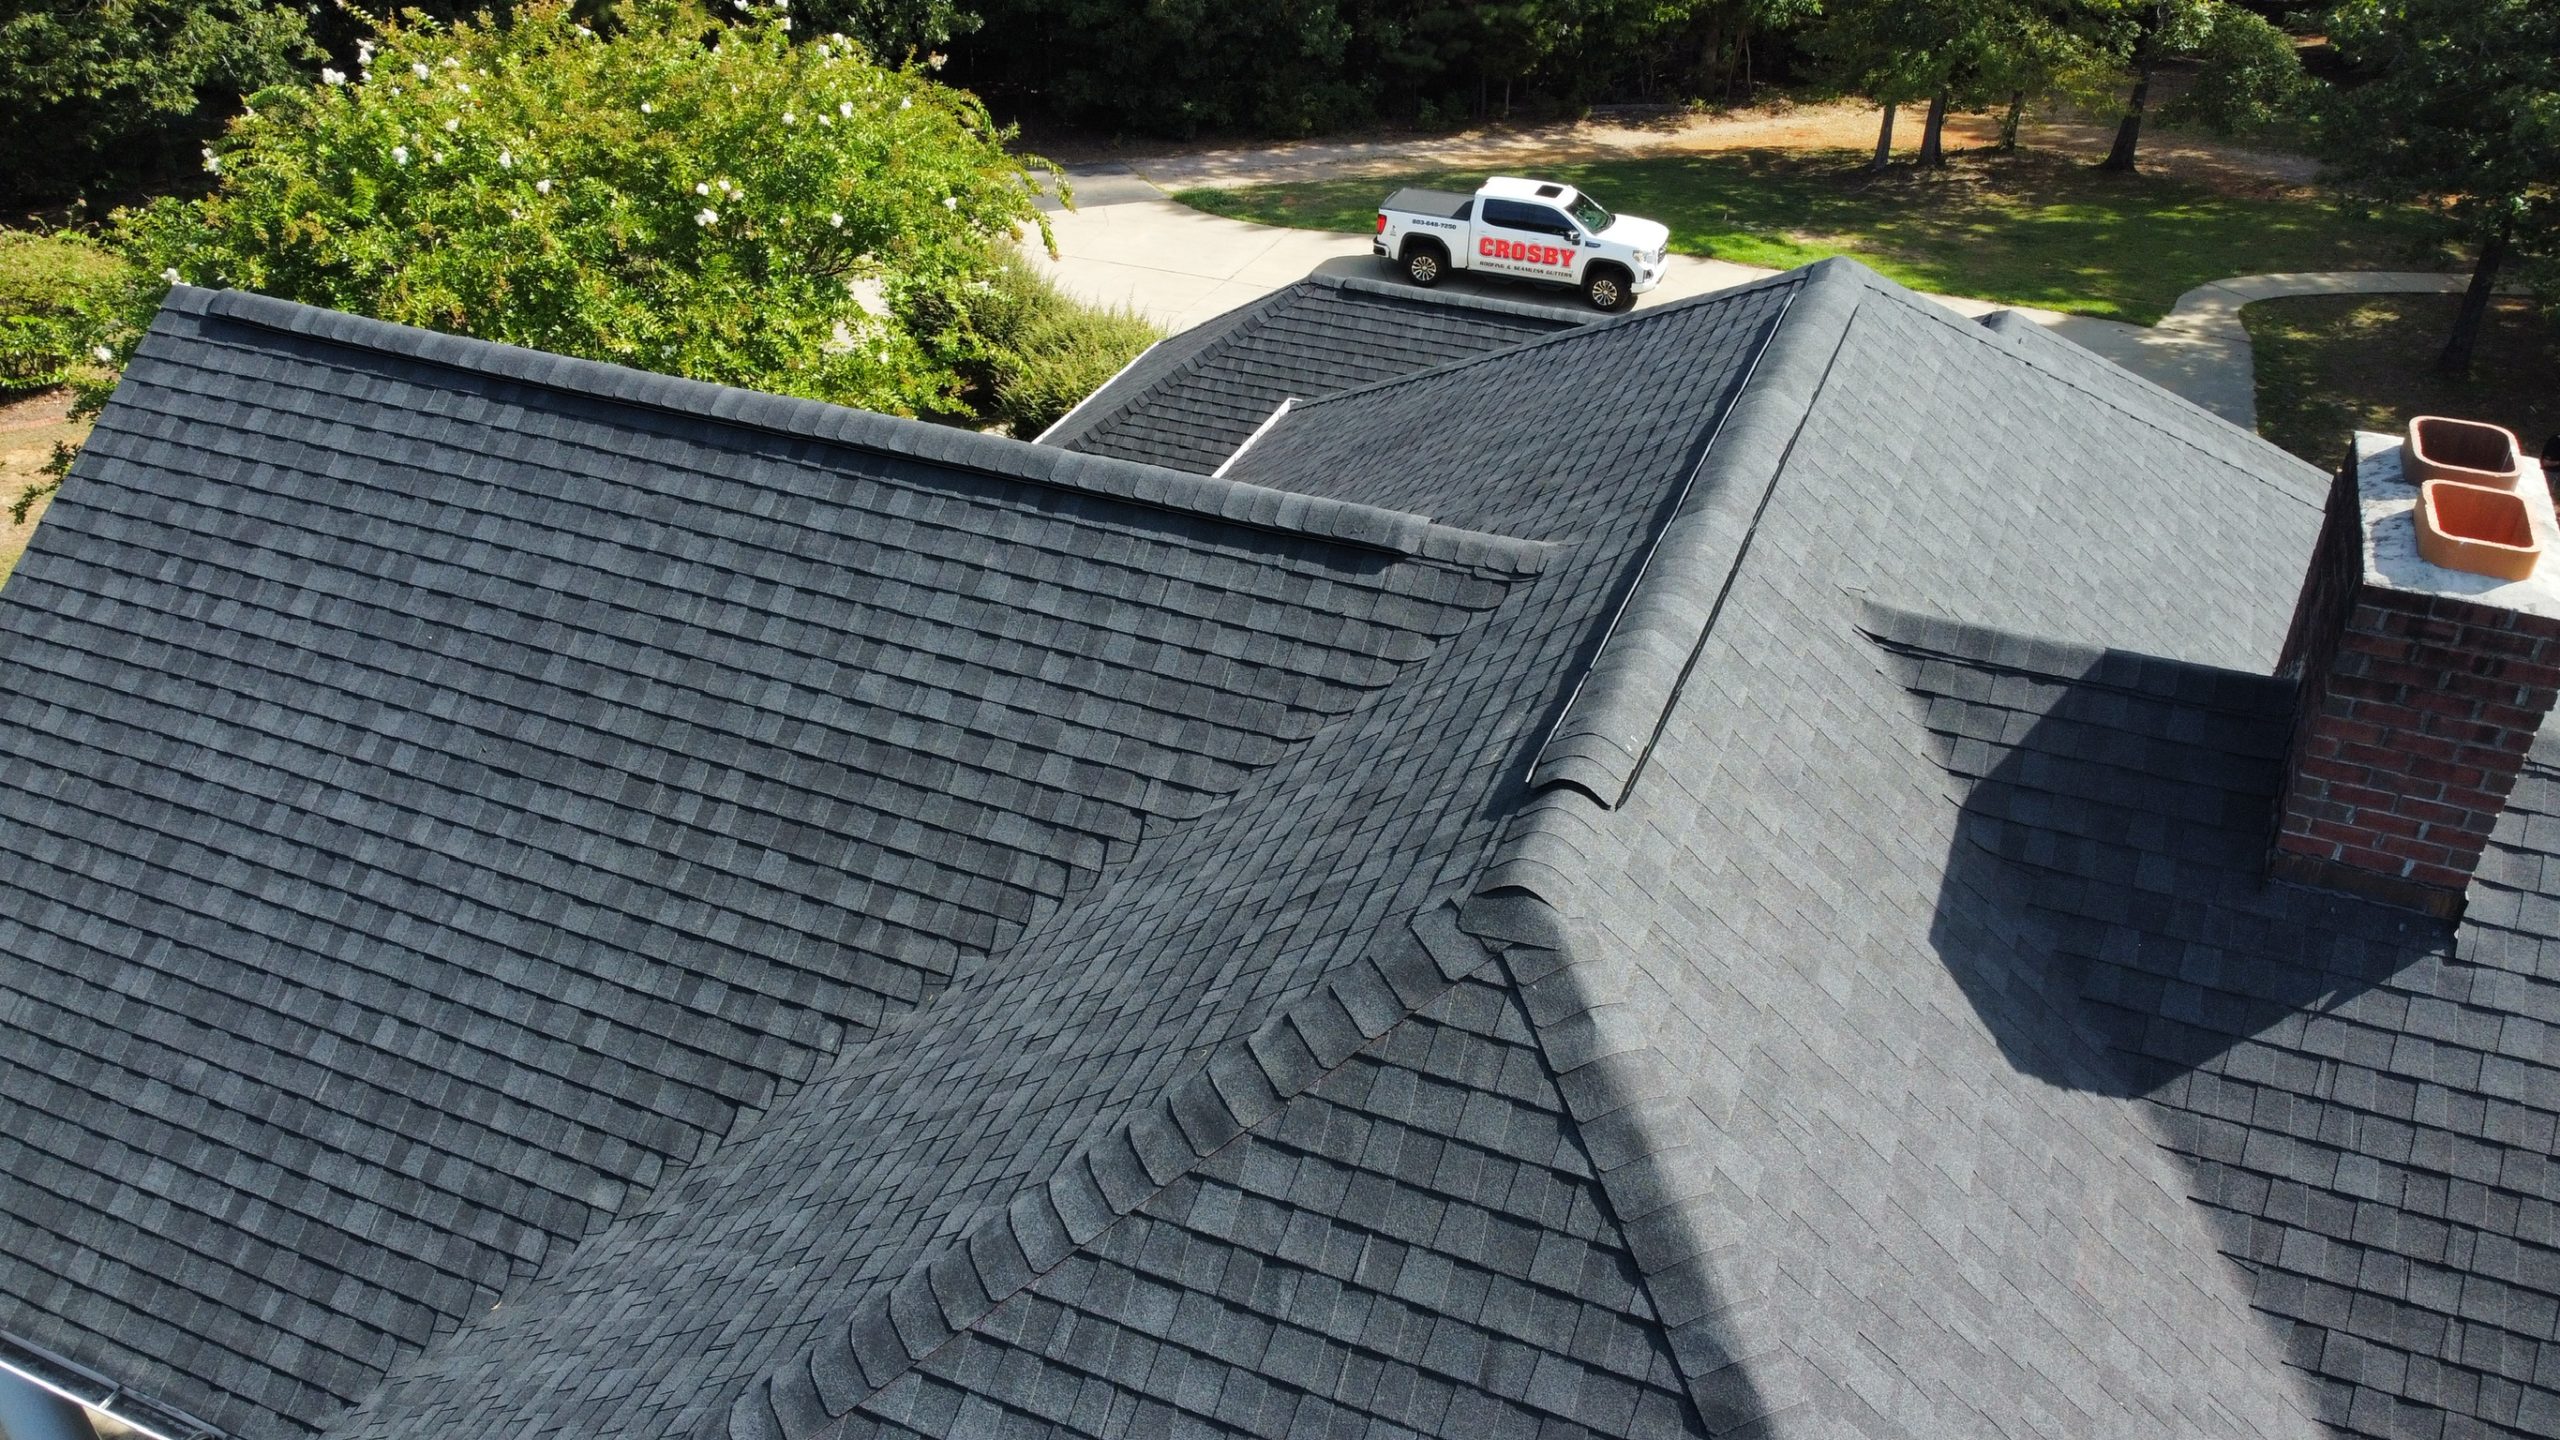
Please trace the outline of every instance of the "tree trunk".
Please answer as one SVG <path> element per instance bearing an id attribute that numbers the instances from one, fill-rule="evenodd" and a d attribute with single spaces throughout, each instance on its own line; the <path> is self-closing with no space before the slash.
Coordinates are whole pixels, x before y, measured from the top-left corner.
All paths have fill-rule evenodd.
<path id="1" fill-rule="evenodd" d="M 1943 130 L 1949 102 L 1945 93 L 1932 97 L 1927 112 L 1918 160 L 1919 167 L 1925 169 L 1943 169 L 1946 165 L 1943 150 Z"/>
<path id="2" fill-rule="evenodd" d="M 2154 64 L 2147 58 L 2141 65 L 2124 115 L 2121 121 L 2111 149 L 2100 168 L 2107 171 L 2133 173 L 2136 169 L 2137 148 Z"/>
<path id="3" fill-rule="evenodd" d="M 2008 109 L 2000 127 L 1998 148 L 2005 153 L 2015 152 L 2023 105 L 2023 91 L 2013 91 Z"/>
<path id="4" fill-rule="evenodd" d="M 2476 265 L 2456 318 L 2454 329 L 2435 366 L 2440 374 L 2458 378 L 2469 376 L 2478 340 L 2510 242 L 2509 226 L 2504 223 L 2483 240 Z"/>
<path id="5" fill-rule="evenodd" d="M 1897 106 L 1889 101 L 1883 106 L 1882 120 L 1872 162 L 1868 168 L 1872 171 L 1881 172 L 1888 168 L 1890 160 L 1892 137 Z"/>

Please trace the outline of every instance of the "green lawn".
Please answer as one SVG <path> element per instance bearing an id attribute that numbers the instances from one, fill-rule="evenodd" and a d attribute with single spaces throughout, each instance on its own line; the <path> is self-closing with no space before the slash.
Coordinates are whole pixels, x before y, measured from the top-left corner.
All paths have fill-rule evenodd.
<path id="1" fill-rule="evenodd" d="M 2304 270 L 2443 267 L 2449 258 L 2426 249 L 2408 218 L 2358 219 L 2314 200 L 2233 197 L 2193 183 L 2102 174 L 2081 161 L 2034 153 L 1959 156 L 1950 171 L 1926 177 L 1902 165 L 1881 178 L 1864 173 L 1857 153 L 1740 151 L 1539 167 L 1538 173 L 1586 187 L 1605 203 L 1668 224 L 1673 250 L 1780 269 L 1843 253 L 1917 288 L 2147 324 L 2165 315 L 2178 293 L 2233 274 Z M 1261 222 L 1327 230 L 1368 231 L 1380 199 L 1402 183 L 1471 190 L 1478 172 L 1434 172 L 1226 190 L 1188 190 L 1174 197 L 1195 208 Z"/>
<path id="2" fill-rule="evenodd" d="M 2551 378 L 2560 374 L 2560 329 L 2523 298 L 2497 300 L 2476 355 L 2472 379 L 2454 382 L 2431 368 L 2449 330 L 2460 297 L 2448 295 L 2302 297 L 2254 303 L 2242 311 L 2255 350 L 2260 434 L 2324 468 L 2338 463 L 2350 429 L 2397 432 L 2413 414 L 2440 414 L 2485 420 L 2516 431 L 2530 454 L 2560 427 L 2560 393 Z"/>

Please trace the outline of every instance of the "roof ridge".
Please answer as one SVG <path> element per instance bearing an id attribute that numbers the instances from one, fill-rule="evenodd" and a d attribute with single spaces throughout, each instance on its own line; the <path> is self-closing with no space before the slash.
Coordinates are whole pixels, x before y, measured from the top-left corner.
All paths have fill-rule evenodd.
<path id="1" fill-rule="evenodd" d="M 1203 476 L 801 398 L 751 391 L 346 314 L 239 290 L 207 291 L 181 285 L 170 292 L 169 307 L 274 331 L 677 416 L 892 455 L 1275 533 L 1514 574 L 1537 573 L 1550 547 L 1540 542 L 1444 525 L 1428 516 Z"/>
<path id="2" fill-rule="evenodd" d="M 1863 266 L 1826 262 L 1803 271 L 1803 285 L 1785 304 L 1724 415 L 1719 417 L 1669 518 L 1640 566 L 1592 661 L 1560 712 L 1531 770 L 1531 786 L 1571 785 L 1613 809 L 1632 787 L 1748 553 L 1751 535 L 1870 287 Z"/>
<path id="3" fill-rule="evenodd" d="M 1445 900 L 1408 920 L 1404 934 L 1333 974 L 1249 1033 L 1216 1043 L 1188 1074 L 1069 1154 L 1048 1182 L 1028 1184 L 1001 1208 L 985 1207 L 963 1232 L 919 1258 L 901 1277 L 820 1321 L 820 1333 L 754 1378 L 721 1418 L 706 1422 L 701 1440 L 808 1440 L 839 1425 L 850 1413 L 1077 1253 L 1203 1160 L 1235 1141 L 1495 958 L 1461 923 L 1459 904 Z"/>
<path id="4" fill-rule="evenodd" d="M 1591 1016 L 1615 1003 L 1568 979 L 1580 971 L 1571 921 L 1555 897 L 1540 888 L 1538 871 L 1564 879 L 1564 866 L 1583 857 L 1580 845 L 1554 817 L 1574 799 L 1553 793 L 1533 798 L 1513 819 L 1513 831 L 1550 836 L 1571 855 L 1493 864 L 1459 910 L 1459 925 L 1494 954 L 1529 1011 L 1533 1040 L 1589 1157 L 1598 1196 L 1618 1225 L 1637 1270 L 1635 1279 L 1668 1343 L 1673 1368 L 1710 1435 L 1782 1433 L 1777 1417 L 1810 1405 L 1797 1385 L 1764 1392 L 1751 1367 L 1760 1359 L 1747 1342 L 1755 1315 L 1772 1303 L 1766 1296 L 1718 1295 L 1712 1262 L 1718 1250 L 1685 1221 L 1684 1190 L 1665 1172 L 1658 1157 L 1691 1144 L 1681 1094 L 1659 1049 L 1611 1051 Z"/>
<path id="5" fill-rule="evenodd" d="M 2103 364 L 2148 395 L 2172 404 L 2179 412 L 2214 424 L 2207 432 L 2221 438 L 2224 430 L 2236 432 L 2241 445 L 2301 469 L 2320 490 L 2308 496 L 2285 490 L 2256 470 L 2218 454 L 2214 457 L 2243 470 L 2253 482 L 2317 508 L 2325 503 L 2326 484 L 2318 469 L 2240 425 L 2234 424 L 2171 390 L 2055 333 L 2014 309 L 2002 309 L 1973 322 L 1954 322 L 1980 340 L 1985 334 L 2006 342 L 1994 348 L 2064 385 L 2189 448 L 2214 455 L 2192 432 L 2174 429 L 2123 404 L 2117 397 L 2087 383 L 2075 367 L 2053 364 L 2054 358 L 2067 353 L 2086 363 Z"/>
<path id="6" fill-rule="evenodd" d="M 1427 290 L 1413 285 L 1392 283 L 1369 276 L 1312 274 L 1307 281 L 1326 284 L 1342 290 L 1412 303 L 1418 306 L 1474 310 L 1517 317 L 1559 322 L 1565 331 L 1586 328 L 1602 320 L 1599 315 L 1501 297 L 1436 288 Z"/>
<path id="7" fill-rule="evenodd" d="M 1297 406 L 1297 413 L 1409 384 L 1436 379 L 1473 366 L 1513 358 L 1531 350 L 1571 342 L 1725 302 L 1766 289 L 1804 284 L 1842 265 L 1854 266 L 1854 262 L 1828 260 L 1742 285 L 1685 298 L 1662 307 L 1590 321 L 1515 345 L 1468 357 L 1401 376 L 1328 394 Z"/>

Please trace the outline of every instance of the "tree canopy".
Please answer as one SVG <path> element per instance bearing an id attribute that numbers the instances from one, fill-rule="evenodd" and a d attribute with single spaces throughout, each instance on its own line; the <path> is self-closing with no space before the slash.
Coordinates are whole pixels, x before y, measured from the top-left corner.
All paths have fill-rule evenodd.
<path id="1" fill-rule="evenodd" d="M 2359 73 L 2358 82 L 2339 89 L 2323 118 L 2323 144 L 2338 182 L 2351 194 L 2382 203 L 2417 201 L 2429 207 L 2452 234 L 2478 250 L 2473 284 L 2441 363 L 2447 371 L 2467 371 L 2478 326 L 2501 269 L 2512 259 L 2525 263 L 2546 287 L 2556 288 L 2553 267 L 2560 264 L 2560 8 L 2545 0 L 2348 0 L 2329 15 L 2330 42 Z"/>
<path id="2" fill-rule="evenodd" d="M 150 159 L 166 145 L 190 145 L 210 132 L 224 106 L 250 90 L 289 79 L 318 58 L 298 6 L 266 0 L 0 0 L 0 154 L 0 197 L 65 196 L 116 167 Z"/>
<path id="3" fill-rule="evenodd" d="M 609 39 L 579 23 L 563 0 L 531 0 L 504 23 L 399 22 L 361 50 L 357 70 L 263 91 L 202 157 L 217 186 L 200 201 L 165 199 L 121 219 L 121 235 L 146 272 L 201 285 L 231 285 L 395 321 L 706 379 L 909 414 L 955 408 L 973 344 L 967 298 L 985 285 L 1019 226 L 1041 226 L 1032 178 L 975 98 L 937 83 L 923 66 L 880 66 L 844 36 L 795 45 L 780 7 L 725 24 L 696 0 L 627 0 Z"/>

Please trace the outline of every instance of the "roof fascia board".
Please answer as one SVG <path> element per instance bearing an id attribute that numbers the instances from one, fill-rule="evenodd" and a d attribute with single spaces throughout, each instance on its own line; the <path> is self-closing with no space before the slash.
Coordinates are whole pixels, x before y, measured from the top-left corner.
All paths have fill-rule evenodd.
<path id="1" fill-rule="evenodd" d="M 1543 567 L 1545 545 L 1441 525 L 1426 516 L 1222 480 L 799 398 L 748 391 L 353 316 L 235 290 L 211 293 L 174 289 L 169 307 L 267 330 L 702 422 L 837 445 L 1292 536 L 1396 555 L 1483 566 L 1508 573 L 1532 573 Z"/>

